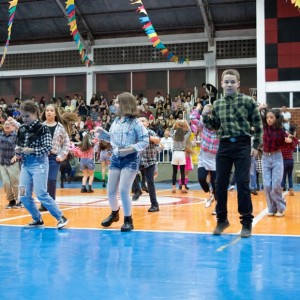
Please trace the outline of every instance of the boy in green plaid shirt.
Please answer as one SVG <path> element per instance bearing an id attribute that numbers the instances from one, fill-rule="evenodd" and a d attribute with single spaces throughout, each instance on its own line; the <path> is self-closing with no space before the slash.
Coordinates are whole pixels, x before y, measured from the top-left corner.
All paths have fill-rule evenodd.
<path id="1" fill-rule="evenodd" d="M 229 69 L 223 72 L 221 80 L 221 84 L 224 91 L 224 97 L 215 101 L 213 107 L 209 105 L 205 106 L 202 113 L 205 126 L 210 129 L 217 130 L 220 141 L 220 143 L 216 158 L 216 170 L 217 174 L 216 181 L 216 192 L 217 204 L 216 208 L 217 216 L 217 225 L 213 233 L 215 235 L 219 235 L 229 226 L 229 222 L 227 218 L 227 189 L 232 165 L 234 164 L 236 174 L 238 198 L 238 209 L 240 216 L 242 226 L 241 237 L 247 237 L 251 236 L 252 229 L 253 211 L 249 184 L 250 178 L 251 155 L 256 157 L 258 147 L 261 142 L 262 132 L 262 122 L 257 105 L 252 98 L 239 92 L 240 80 L 240 76 L 237 70 Z M 255 130 L 253 137 L 253 147 L 251 150 L 251 135 L 250 130 L 253 126 Z"/>

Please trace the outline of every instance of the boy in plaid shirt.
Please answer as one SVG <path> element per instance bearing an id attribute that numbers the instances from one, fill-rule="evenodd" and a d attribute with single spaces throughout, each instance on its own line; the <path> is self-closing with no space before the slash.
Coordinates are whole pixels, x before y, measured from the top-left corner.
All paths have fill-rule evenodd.
<path id="1" fill-rule="evenodd" d="M 149 138 L 150 144 L 141 152 L 140 161 L 140 169 L 144 169 L 147 185 L 151 202 L 151 206 L 148 210 L 148 212 L 155 212 L 159 211 L 159 205 L 157 200 L 155 187 L 154 182 L 154 176 L 156 167 L 157 159 L 157 149 L 160 139 L 153 130 L 148 129 L 149 124 L 148 118 L 144 116 L 138 118 L 142 124 L 147 128 L 149 133 Z"/>

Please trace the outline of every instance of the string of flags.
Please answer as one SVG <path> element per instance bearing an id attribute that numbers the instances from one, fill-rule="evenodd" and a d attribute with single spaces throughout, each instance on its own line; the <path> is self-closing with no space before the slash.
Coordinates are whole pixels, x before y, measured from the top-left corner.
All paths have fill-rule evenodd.
<path id="1" fill-rule="evenodd" d="M 4 49 L 3 55 L 0 62 L 0 68 L 3 66 L 7 52 L 8 52 L 8 47 L 10 42 L 11 36 L 12 27 L 16 10 L 18 2 L 18 0 L 11 0 L 13 1 L 9 1 L 9 14 L 8 29 L 8 33 L 6 43 Z"/>
<path id="2" fill-rule="evenodd" d="M 291 3 L 295 5 L 296 8 L 300 9 L 300 0 L 291 0 Z"/>
<path id="3" fill-rule="evenodd" d="M 189 63 L 189 58 L 182 56 L 177 56 L 165 46 L 157 34 L 143 3 L 142 0 L 130 0 L 132 5 L 139 5 L 136 11 L 143 15 L 139 19 L 143 29 L 149 38 L 152 43 L 154 48 L 160 51 L 162 55 L 166 57 L 167 60 L 176 63 L 183 64 L 184 62 Z M 80 39 L 80 35 L 78 31 L 76 19 L 76 13 L 75 0 L 67 0 L 65 9 L 68 16 L 68 23 L 72 37 L 75 42 L 81 58 L 81 61 L 88 67 L 92 66 L 95 63 L 91 60 L 90 60 L 87 54 L 87 51 L 84 47 Z M 0 62 L 0 68 L 3 66 L 8 49 L 11 37 L 13 23 L 18 3 L 18 0 L 10 0 L 9 3 L 9 10 L 8 33 L 6 43 L 4 49 L 3 55 Z M 300 0 L 291 0 L 293 4 L 293 2 L 300 7 Z"/>
<path id="4" fill-rule="evenodd" d="M 130 0 L 132 5 L 139 5 L 136 11 L 140 14 L 144 15 L 143 16 L 139 18 L 142 28 L 145 32 L 149 38 L 152 43 L 154 48 L 160 51 L 166 58 L 169 61 L 181 64 L 185 63 L 183 62 L 189 63 L 189 59 L 187 57 L 181 56 L 179 57 L 176 55 L 171 51 L 163 44 L 155 30 L 155 29 L 151 21 L 143 3 L 142 0 Z"/>
<path id="5" fill-rule="evenodd" d="M 70 26 L 70 30 L 73 38 L 77 46 L 77 48 L 80 54 L 81 60 L 85 65 L 89 67 L 93 65 L 93 61 L 88 58 L 87 52 L 82 43 L 80 39 L 80 36 L 78 31 L 76 19 L 75 0 L 67 0 L 66 5 L 66 10 L 68 17 L 68 25 Z"/>

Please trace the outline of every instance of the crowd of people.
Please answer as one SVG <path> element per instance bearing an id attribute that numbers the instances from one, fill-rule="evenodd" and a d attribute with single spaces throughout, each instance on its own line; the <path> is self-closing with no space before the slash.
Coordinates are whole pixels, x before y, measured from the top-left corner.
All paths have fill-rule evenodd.
<path id="1" fill-rule="evenodd" d="M 66 95 L 65 100 L 52 98 L 48 101 L 43 97 L 38 101 L 33 96 L 30 100 L 22 101 L 18 98 L 9 106 L 3 98 L 0 102 L 0 120 L 2 127 L 0 138 L 0 169 L 8 202 L 7 208 L 18 208 L 24 205 L 34 220 L 25 227 L 32 228 L 45 226 L 40 211 L 48 210 L 57 220 L 59 229 L 64 227 L 68 221 L 56 204 L 56 177 L 61 169 L 61 186 L 74 175 L 76 168 L 76 160 L 83 175 L 81 193 L 93 193 L 95 162 L 101 162 L 102 186 L 107 189 L 108 199 L 112 212 L 101 224 L 104 228 L 119 220 L 119 204 L 116 195 L 120 194 L 124 216 L 124 222 L 120 231 L 130 231 L 134 228 L 132 213 L 132 201 L 137 201 L 144 190 L 149 193 L 151 205 L 148 212 L 159 212 L 159 200 L 156 195 L 154 180 L 158 173 L 157 162 L 171 163 L 172 192 L 177 194 L 177 174 L 180 170 L 180 178 L 178 184 L 181 193 L 188 193 L 188 174 L 193 168 L 192 157 L 195 143 L 200 142 L 201 148 L 198 158 L 198 180 L 201 187 L 207 195 L 206 208 L 210 207 L 213 201 L 217 201 L 212 213 L 216 215 L 217 223 L 214 234 L 219 235 L 230 225 L 227 216 L 227 191 L 233 166 L 238 193 L 238 209 L 242 223 L 241 237 L 250 237 L 252 229 L 252 210 L 251 192 L 255 195 L 260 187 L 257 175 L 261 173 L 268 206 L 268 216 L 284 217 L 286 204 L 282 196 L 282 190 L 287 189 L 285 176 L 288 176 L 288 190 L 293 194 L 292 172 L 293 168 L 293 152 L 298 142 L 295 136 L 295 129 L 290 124 L 290 116 L 286 109 L 280 110 L 272 109 L 266 105 L 260 105 L 252 98 L 239 92 L 240 82 L 239 72 L 229 69 L 223 72 L 221 84 L 224 91 L 224 97 L 218 98 L 217 90 L 214 86 L 204 83 L 202 97 L 190 90 L 172 96 L 167 93 L 164 97 L 159 90 L 152 102 L 142 94 L 134 96 L 129 93 L 114 95 L 109 101 L 102 95 L 93 95 L 88 104 L 80 95 L 74 94 L 73 99 Z M 41 204 L 38 209 L 32 195 L 33 190 Z M 133 192 L 132 199 L 130 195 L 131 188 Z"/>

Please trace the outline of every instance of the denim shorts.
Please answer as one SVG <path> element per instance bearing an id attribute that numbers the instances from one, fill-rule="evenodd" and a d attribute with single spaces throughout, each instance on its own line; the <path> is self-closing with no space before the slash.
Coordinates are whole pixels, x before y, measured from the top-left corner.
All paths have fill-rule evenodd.
<path id="1" fill-rule="evenodd" d="M 81 158 L 80 163 L 80 168 L 81 172 L 83 170 L 89 169 L 87 170 L 94 170 L 95 168 L 94 160 L 89 158 Z"/>
<path id="2" fill-rule="evenodd" d="M 140 160 L 138 153 L 135 152 L 124 157 L 122 157 L 114 155 L 111 158 L 110 170 L 111 169 L 122 169 L 124 168 L 129 169 L 133 171 L 137 171 L 139 170 L 139 166 Z"/>

